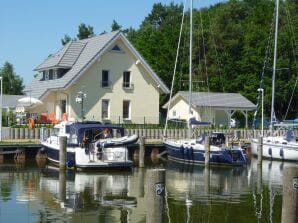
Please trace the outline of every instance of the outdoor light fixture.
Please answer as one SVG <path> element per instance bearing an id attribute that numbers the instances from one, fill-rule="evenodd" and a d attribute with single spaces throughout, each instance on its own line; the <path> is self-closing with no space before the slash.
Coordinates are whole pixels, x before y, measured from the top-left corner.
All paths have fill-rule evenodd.
<path id="1" fill-rule="evenodd" d="M 82 91 L 78 91 L 80 92 L 77 92 L 77 94 L 75 98 L 76 103 L 81 104 L 81 117 L 82 121 L 85 119 L 84 114 L 84 108 L 83 110 L 84 102 L 84 98 L 87 98 L 87 94 Z"/>

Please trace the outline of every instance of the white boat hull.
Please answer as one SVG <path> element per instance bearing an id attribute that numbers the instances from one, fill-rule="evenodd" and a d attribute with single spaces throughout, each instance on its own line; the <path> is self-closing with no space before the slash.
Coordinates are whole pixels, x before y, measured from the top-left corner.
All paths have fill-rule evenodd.
<path id="1" fill-rule="evenodd" d="M 298 144 L 295 142 L 289 142 L 281 141 L 280 138 L 274 137 L 265 137 L 263 140 L 263 149 L 262 156 L 265 158 L 270 159 L 283 160 L 294 161 L 298 161 Z M 258 140 L 256 139 L 252 139 L 251 144 L 252 154 L 254 155 L 258 155 Z"/>

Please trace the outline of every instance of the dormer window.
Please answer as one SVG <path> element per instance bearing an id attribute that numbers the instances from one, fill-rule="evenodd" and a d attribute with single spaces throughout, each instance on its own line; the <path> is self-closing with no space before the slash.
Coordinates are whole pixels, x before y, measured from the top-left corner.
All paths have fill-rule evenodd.
<path id="1" fill-rule="evenodd" d="M 44 73 L 44 78 L 45 80 L 49 80 L 49 70 L 45 70 Z"/>
<path id="2" fill-rule="evenodd" d="M 49 72 L 49 80 L 52 80 L 53 78 L 53 69 L 50 69 Z"/>

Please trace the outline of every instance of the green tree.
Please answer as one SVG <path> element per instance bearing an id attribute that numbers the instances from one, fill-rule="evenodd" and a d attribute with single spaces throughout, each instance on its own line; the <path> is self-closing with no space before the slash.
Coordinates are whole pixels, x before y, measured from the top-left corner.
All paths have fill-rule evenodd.
<path id="1" fill-rule="evenodd" d="M 193 80 L 199 81 L 193 83 L 194 89 L 198 91 L 203 91 L 207 88 L 201 85 L 201 80 L 211 91 L 224 92 L 239 92 L 256 104 L 257 92 L 260 83 L 264 60 L 267 60 L 263 78 L 263 86 L 265 90 L 265 110 L 268 116 L 270 109 L 273 44 L 273 35 L 270 42 L 270 30 L 273 23 L 274 1 L 268 0 L 229 0 L 229 1 L 216 4 L 209 7 L 193 11 Z M 168 5 L 158 3 L 153 5 L 151 12 L 145 17 L 139 29 L 129 29 L 125 30 L 129 39 L 154 70 L 169 87 L 171 86 L 173 71 L 183 7 L 172 3 Z M 281 119 L 287 109 L 289 99 L 293 91 L 297 74 L 297 47 L 295 42 L 298 38 L 298 1 L 292 0 L 280 1 L 280 13 L 277 68 L 278 68 L 276 83 L 276 115 Z M 185 15 L 185 23 L 182 35 L 177 70 L 177 76 L 174 88 L 174 93 L 179 90 L 185 90 L 189 87 L 187 82 L 188 74 L 188 53 L 189 39 L 188 35 L 189 11 Z M 298 99 L 297 86 L 287 118 L 297 117 Z M 265 54 L 267 47 L 269 50 L 267 59 Z"/>
<path id="2" fill-rule="evenodd" d="M 79 40 L 85 39 L 90 37 L 94 36 L 94 34 L 93 27 L 89 25 L 87 26 L 86 24 L 82 23 L 81 23 L 78 28 L 78 32 L 77 36 Z"/>
<path id="3" fill-rule="evenodd" d="M 111 26 L 111 31 L 114 31 L 121 30 L 122 26 L 118 24 L 114 19 Z"/>
<path id="4" fill-rule="evenodd" d="M 65 45 L 72 40 L 70 36 L 66 34 L 65 35 L 63 39 L 61 39 L 62 46 L 63 45 L 64 46 Z"/>
<path id="5" fill-rule="evenodd" d="M 24 90 L 23 79 L 21 78 L 15 74 L 14 70 L 13 65 L 8 62 L 5 62 L 5 63 L 1 69 L 0 70 L 0 75 L 3 79 L 3 94 L 16 95 L 18 95 L 22 94 L 23 88 Z"/>

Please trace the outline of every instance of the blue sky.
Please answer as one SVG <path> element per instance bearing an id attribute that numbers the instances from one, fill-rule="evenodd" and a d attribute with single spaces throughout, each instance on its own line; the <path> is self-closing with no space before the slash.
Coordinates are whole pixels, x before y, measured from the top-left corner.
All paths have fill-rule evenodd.
<path id="1" fill-rule="evenodd" d="M 13 64 L 15 72 L 23 79 L 25 85 L 29 84 L 32 80 L 35 73 L 34 68 L 40 64 L 48 55 L 57 51 L 61 46 L 61 39 L 67 34 L 72 37 L 76 36 L 79 24 L 84 23 L 93 27 L 96 34 L 111 30 L 112 21 L 116 20 L 124 29 L 129 27 L 138 28 L 145 17 L 151 12 L 153 4 L 160 2 L 163 4 L 169 4 L 170 2 L 179 3 L 185 2 L 182 0 L 87 0 L 6 0 L 1 0 L 0 3 L 0 68 L 7 61 Z M 220 2 L 222 0 L 194 0 L 194 7 L 201 7 Z"/>

